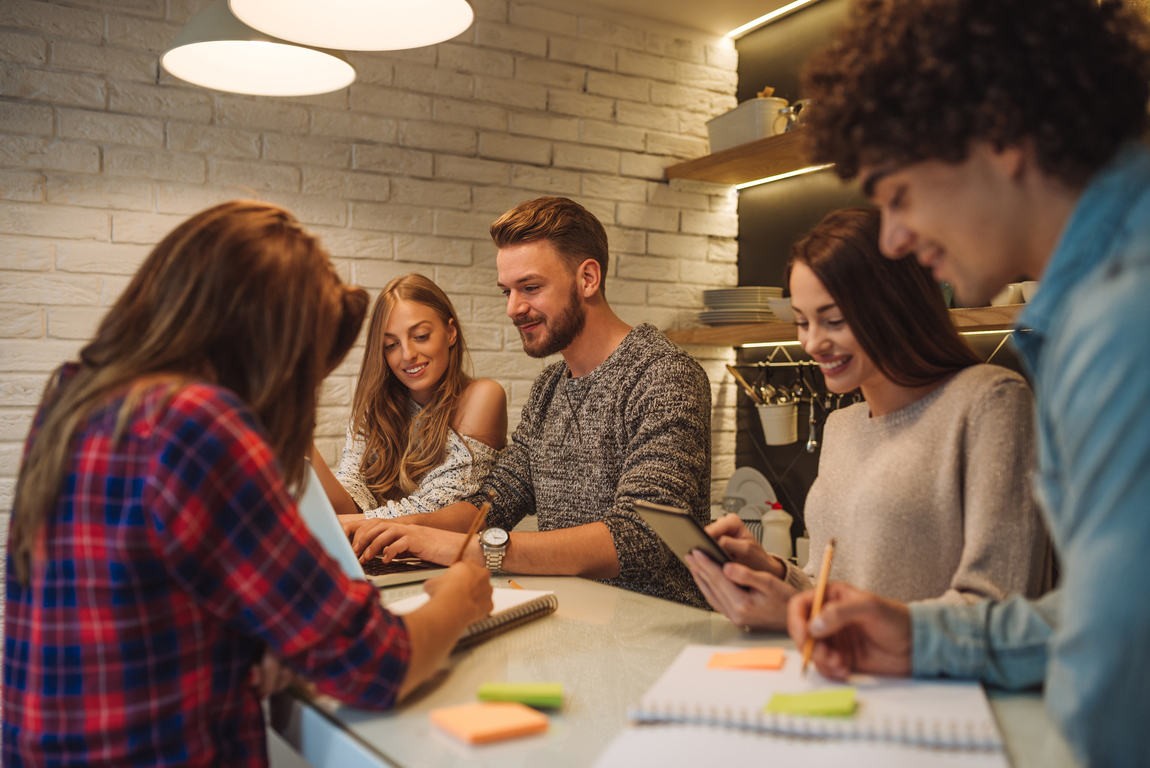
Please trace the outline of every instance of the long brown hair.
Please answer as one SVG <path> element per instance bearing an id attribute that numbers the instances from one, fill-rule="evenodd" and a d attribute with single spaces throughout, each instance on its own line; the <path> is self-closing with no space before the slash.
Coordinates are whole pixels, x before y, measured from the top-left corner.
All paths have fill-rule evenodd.
<path id="1" fill-rule="evenodd" d="M 879 252 L 880 212 L 870 208 L 846 208 L 829 213 L 807 236 L 792 246 L 784 280 L 789 285 L 794 264 L 803 263 L 811 269 L 834 299 L 860 345 L 882 374 L 899 386 L 916 387 L 930 384 L 982 360 L 966 345 L 953 326 L 940 287 L 913 258 L 887 259 Z"/>
<path id="2" fill-rule="evenodd" d="M 365 353 L 354 395 L 351 424 L 353 433 L 366 444 L 361 467 L 366 483 L 378 499 L 398 500 L 416 489 L 421 478 L 444 461 L 451 420 L 463 392 L 471 381 L 463 368 L 467 350 L 462 328 L 450 299 L 433 281 L 419 274 L 409 274 L 393 280 L 382 290 L 374 306 L 368 328 Z M 457 333 L 456 340 L 449 350 L 447 369 L 428 403 L 413 422 L 409 415 L 409 389 L 391 372 L 384 355 L 384 333 L 393 308 L 402 300 L 423 304 L 433 309 L 446 327 L 453 320 Z"/>
<path id="3" fill-rule="evenodd" d="M 12 523 L 13 555 L 18 578 L 27 583 L 34 538 L 41 524 L 51 515 L 72 459 L 74 437 L 88 416 L 113 398 L 124 397 L 112 439 L 117 442 L 146 390 L 160 383 L 169 386 L 169 397 L 192 381 L 207 381 L 231 390 L 251 407 L 267 434 L 289 485 L 301 486 L 315 422 L 317 390 L 323 378 L 343 359 L 360 331 L 369 299 L 363 290 L 342 285 L 326 253 L 285 209 L 257 201 L 233 201 L 205 210 L 178 226 L 156 246 L 98 327 L 95 337 L 81 350 L 78 369 L 62 384 L 59 371 L 48 382 L 41 404 L 39 429 L 20 471 Z"/>

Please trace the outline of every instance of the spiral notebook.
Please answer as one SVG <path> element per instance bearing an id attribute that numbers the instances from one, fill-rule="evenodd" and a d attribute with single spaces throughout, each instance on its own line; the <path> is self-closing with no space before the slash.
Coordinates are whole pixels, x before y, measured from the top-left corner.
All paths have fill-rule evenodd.
<path id="1" fill-rule="evenodd" d="M 463 648 L 485 640 L 496 635 L 555 612 L 558 607 L 558 600 L 553 591 L 544 591 L 498 588 L 494 588 L 492 594 L 494 607 L 491 613 L 485 618 L 470 625 L 462 634 L 456 645 L 456 649 Z M 430 599 L 426 591 L 388 603 L 385 607 L 393 614 L 400 615 L 413 612 L 424 605 Z"/>
<path id="2" fill-rule="evenodd" d="M 853 675 L 847 684 L 856 688 L 857 709 L 852 717 L 816 717 L 763 712 L 774 693 L 795 694 L 844 686 L 819 675 L 812 667 L 805 676 L 801 671 L 801 654 L 789 650 L 780 670 L 707 669 L 712 655 L 732 650 L 725 646 L 687 646 L 636 706 L 627 711 L 631 720 L 640 723 L 683 723 L 834 740 L 861 740 L 963 750 L 1001 751 L 1004 745 L 984 692 L 978 683 Z"/>
<path id="3" fill-rule="evenodd" d="M 615 737 L 595 761 L 594 768 L 635 768 L 639 766 L 658 766 L 662 768 L 697 768 L 718 763 L 728 766 L 778 766 L 794 768 L 1011 768 L 1003 751 L 938 749 L 891 742 L 837 739 L 815 739 L 760 732 L 687 724 L 659 724 L 627 727 Z"/>

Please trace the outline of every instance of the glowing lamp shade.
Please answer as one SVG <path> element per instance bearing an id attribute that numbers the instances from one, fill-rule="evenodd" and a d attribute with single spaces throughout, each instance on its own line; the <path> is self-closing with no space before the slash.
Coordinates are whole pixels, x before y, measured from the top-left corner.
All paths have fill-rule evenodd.
<path id="1" fill-rule="evenodd" d="M 161 64 L 170 73 L 193 84 L 222 91 L 262 96 L 294 96 L 323 93 L 343 88 L 355 80 L 356 72 L 342 54 L 288 43 L 248 27 L 232 15 L 225 0 L 214 0 L 210 5 L 190 20 L 169 49 L 161 57 Z"/>
<path id="2" fill-rule="evenodd" d="M 345 50 L 397 50 L 433 45 L 455 37 L 469 28 L 475 15 L 467 0 L 304 0 L 229 0 L 231 11 L 243 22 L 270 35 L 311 46 Z"/>

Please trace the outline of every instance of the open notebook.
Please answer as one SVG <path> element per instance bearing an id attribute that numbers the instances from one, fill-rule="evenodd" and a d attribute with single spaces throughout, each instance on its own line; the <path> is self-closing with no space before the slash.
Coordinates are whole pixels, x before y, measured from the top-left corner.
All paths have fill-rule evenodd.
<path id="1" fill-rule="evenodd" d="M 491 613 L 485 618 L 472 624 L 464 631 L 456 645 L 456 649 L 466 647 L 554 612 L 559 607 L 555 592 L 501 588 L 495 588 L 492 595 L 494 607 Z M 412 612 L 426 604 L 430 597 L 426 592 L 421 593 L 386 603 L 386 607 L 392 614 L 403 615 Z"/>
<path id="2" fill-rule="evenodd" d="M 892 742 L 838 739 L 817 739 L 691 724 L 659 724 L 627 727 L 608 745 L 595 762 L 594 768 L 634 768 L 638 766 L 658 766 L 662 768 L 697 768 L 716 764 L 752 768 L 775 766 L 794 768 L 1010 768 L 1003 751 L 939 749 Z"/>
<path id="3" fill-rule="evenodd" d="M 805 677 L 801 671 L 801 654 L 788 650 L 782 670 L 748 670 L 708 669 L 707 664 L 713 654 L 731 651 L 727 646 L 687 646 L 636 706 L 627 711 L 633 722 L 685 723 L 825 739 L 896 743 L 964 750 L 980 750 L 1001 753 L 1003 742 L 981 685 L 962 681 L 922 680 L 855 675 L 847 683 L 857 689 L 857 709 L 853 716 L 835 718 L 765 713 L 763 709 L 774 693 L 801 693 L 844 686 L 819 675 L 812 667 Z"/>

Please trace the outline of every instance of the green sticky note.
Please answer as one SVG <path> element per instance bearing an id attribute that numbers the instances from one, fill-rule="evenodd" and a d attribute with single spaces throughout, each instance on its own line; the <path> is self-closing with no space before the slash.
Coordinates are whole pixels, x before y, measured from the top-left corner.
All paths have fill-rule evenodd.
<path id="1" fill-rule="evenodd" d="M 478 699 L 485 701 L 507 701 L 516 702 L 535 707 L 557 708 L 562 705 L 563 697 L 562 682 L 487 682 L 480 686 L 478 693 Z"/>
<path id="2" fill-rule="evenodd" d="M 852 687 L 843 687 L 798 694 L 775 694 L 765 708 L 764 712 L 787 714 L 826 716 L 846 716 L 854 713 L 856 706 L 856 689 Z"/>

